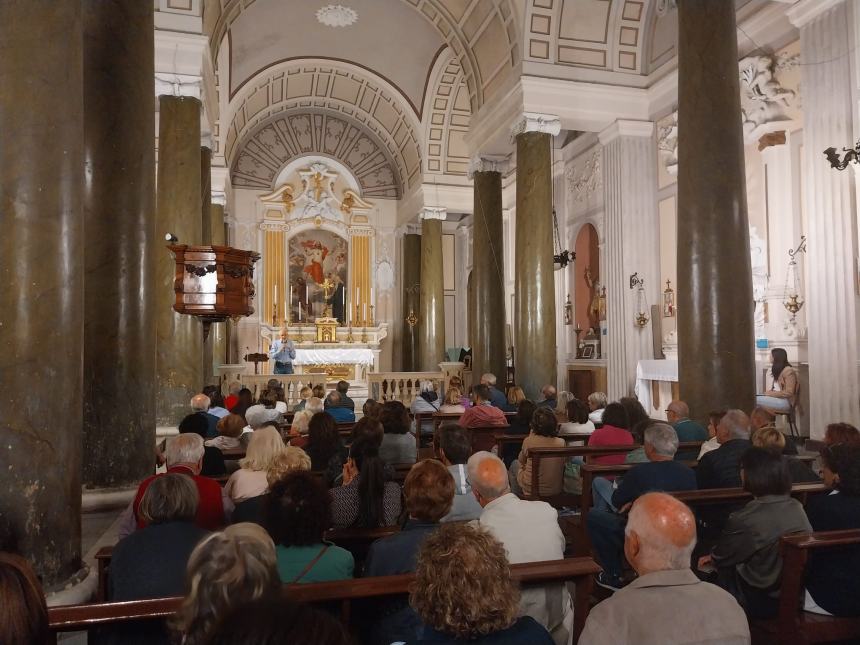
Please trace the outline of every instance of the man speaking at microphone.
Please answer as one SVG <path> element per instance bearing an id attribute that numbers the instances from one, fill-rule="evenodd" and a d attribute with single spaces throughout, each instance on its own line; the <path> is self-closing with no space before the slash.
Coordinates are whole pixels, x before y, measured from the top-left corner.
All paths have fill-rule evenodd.
<path id="1" fill-rule="evenodd" d="M 273 342 L 268 352 L 269 358 L 275 360 L 274 374 L 293 374 L 293 361 L 296 357 L 296 349 L 293 341 L 288 339 L 288 332 L 285 328 L 280 331 L 280 339 Z"/>

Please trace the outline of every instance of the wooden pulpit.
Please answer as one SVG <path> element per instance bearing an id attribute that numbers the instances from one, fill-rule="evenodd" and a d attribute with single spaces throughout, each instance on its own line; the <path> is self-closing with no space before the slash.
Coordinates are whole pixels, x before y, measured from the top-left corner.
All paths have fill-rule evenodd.
<path id="1" fill-rule="evenodd" d="M 222 246 L 194 246 L 173 244 L 168 246 L 175 256 L 175 271 L 174 290 L 176 295 L 173 309 L 179 313 L 197 316 L 203 323 L 204 339 L 208 336 L 210 325 L 214 322 L 222 322 L 228 319 L 251 315 L 254 311 L 252 303 L 255 293 L 253 278 L 254 263 L 261 258 L 259 253 Z"/>

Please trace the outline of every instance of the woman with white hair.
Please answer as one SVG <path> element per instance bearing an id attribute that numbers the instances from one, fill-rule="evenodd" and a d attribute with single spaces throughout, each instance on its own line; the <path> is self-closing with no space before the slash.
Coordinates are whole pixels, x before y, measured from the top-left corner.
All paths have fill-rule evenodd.
<path id="1" fill-rule="evenodd" d="M 173 629 L 180 634 L 183 645 L 199 645 L 208 641 L 219 619 L 238 603 L 250 602 L 266 596 L 273 596 L 279 593 L 280 581 L 276 566 L 276 556 L 274 543 L 265 530 L 256 524 L 240 523 L 228 527 L 223 531 L 214 533 L 199 543 L 190 556 L 186 573 L 186 595 L 172 623 Z"/>
<path id="2" fill-rule="evenodd" d="M 589 409 L 589 420 L 597 427 L 603 424 L 603 412 L 608 403 L 608 399 L 606 393 L 602 392 L 594 392 L 588 396 L 587 400 Z"/>
<path id="3" fill-rule="evenodd" d="M 422 380 L 419 384 L 420 391 L 410 406 L 410 410 L 413 415 L 420 413 L 434 413 L 440 410 L 440 401 L 433 382 L 429 380 Z M 433 423 L 431 418 L 422 423 L 421 433 L 431 433 L 433 428 Z"/>
<path id="4" fill-rule="evenodd" d="M 292 447 L 305 448 L 308 442 L 309 428 L 310 420 L 316 412 L 311 410 L 306 407 L 304 410 L 295 413 L 289 433 L 289 442 Z"/>
<path id="5" fill-rule="evenodd" d="M 273 426 L 268 425 L 255 430 L 251 437 L 246 453 L 246 457 L 239 462 L 240 468 L 231 475 L 225 487 L 225 493 L 237 504 L 245 500 L 264 494 L 268 489 L 266 473 L 274 459 L 284 451 L 286 447 L 277 429 Z"/>

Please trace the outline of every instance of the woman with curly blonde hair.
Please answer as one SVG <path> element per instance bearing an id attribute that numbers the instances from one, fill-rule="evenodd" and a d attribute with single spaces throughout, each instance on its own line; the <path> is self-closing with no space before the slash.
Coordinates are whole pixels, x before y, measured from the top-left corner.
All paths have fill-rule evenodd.
<path id="1" fill-rule="evenodd" d="M 186 571 L 186 592 L 184 600 L 171 624 L 174 630 L 180 633 L 182 645 L 198 645 L 207 642 L 216 624 L 234 605 L 277 594 L 280 588 L 280 580 L 277 572 L 275 546 L 268 534 L 262 527 L 251 523 L 240 523 L 228 527 L 224 530 L 212 534 L 199 543 L 190 556 Z"/>
<path id="2" fill-rule="evenodd" d="M 246 457 L 239 461 L 240 468 L 231 475 L 225 486 L 225 493 L 237 504 L 254 497 L 265 494 L 268 488 L 266 473 L 274 459 L 287 449 L 278 431 L 273 425 L 266 425 L 253 431 L 246 453 Z"/>
<path id="3" fill-rule="evenodd" d="M 517 617 L 519 609 L 519 591 L 511 576 L 504 546 L 485 530 L 465 524 L 446 524 L 425 538 L 419 554 L 415 580 L 410 596 L 410 604 L 425 624 L 424 636 L 418 643 L 454 644 L 466 641 L 473 645 L 553 645 L 553 639 L 542 626 L 529 616 Z"/>

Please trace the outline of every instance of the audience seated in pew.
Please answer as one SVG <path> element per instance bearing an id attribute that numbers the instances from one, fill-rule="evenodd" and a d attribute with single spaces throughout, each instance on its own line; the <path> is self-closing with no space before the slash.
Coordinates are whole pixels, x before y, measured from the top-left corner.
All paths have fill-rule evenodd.
<path id="1" fill-rule="evenodd" d="M 281 382 L 275 378 L 271 378 L 267 383 L 267 389 L 274 395 L 275 401 L 274 405 L 275 409 L 283 415 L 285 415 L 289 412 L 289 408 L 286 402 L 284 388 Z"/>
<path id="2" fill-rule="evenodd" d="M 363 528 L 372 528 L 395 525 L 401 513 L 401 491 L 398 484 L 385 480 L 383 463 L 379 456 L 379 449 L 375 439 L 364 436 L 356 439 L 351 445 L 349 456 L 343 468 L 342 486 L 330 489 L 332 504 L 332 525 L 336 528 L 356 527 Z"/>
<path id="3" fill-rule="evenodd" d="M 377 419 L 381 416 L 383 405 L 374 399 L 370 398 L 365 401 L 362 410 L 362 419 Z"/>
<path id="4" fill-rule="evenodd" d="M 587 401 L 590 412 L 589 413 L 589 418 L 595 426 L 595 428 L 599 427 L 602 423 L 603 412 L 608 403 L 608 396 L 603 392 L 594 392 L 588 396 Z"/>
<path id="5" fill-rule="evenodd" d="M 417 414 L 431 414 L 440 411 L 441 402 L 435 388 L 433 381 L 427 380 L 423 380 L 419 382 L 419 393 L 411 403 L 410 410 L 413 416 Z M 426 419 L 419 430 L 425 434 L 433 432 L 433 424 L 432 419 Z M 414 432 L 418 430 L 413 423 L 412 429 Z"/>
<path id="6" fill-rule="evenodd" d="M 454 479 L 441 462 L 432 459 L 421 461 L 413 466 L 406 478 L 403 489 L 407 518 L 400 531 L 390 536 L 375 541 L 370 548 L 365 563 L 364 576 L 372 577 L 415 572 L 418 553 L 425 539 L 440 527 L 440 520 L 450 511 L 454 496 Z M 415 640 L 419 635 L 421 621 L 410 608 L 406 599 L 397 598 L 383 602 L 379 609 L 380 618 L 374 621 L 371 631 L 372 642 L 384 645 L 400 640 Z"/>
<path id="7" fill-rule="evenodd" d="M 314 412 L 307 408 L 303 410 L 295 413 L 288 435 L 290 445 L 295 447 L 304 449 L 307 445 L 308 439 L 310 419 L 317 413 L 323 413 L 320 411 Z"/>
<path id="8" fill-rule="evenodd" d="M 708 431 L 697 422 L 689 418 L 690 413 L 689 408 L 686 402 L 679 400 L 673 400 L 666 408 L 667 421 L 672 425 L 676 432 L 680 443 L 691 442 L 705 442 L 708 438 Z M 687 461 L 696 460 L 697 456 L 696 452 L 682 451 L 676 455 L 676 459 L 682 461 Z"/>
<path id="9" fill-rule="evenodd" d="M 254 431 L 249 442 L 245 458 L 239 461 L 240 468 L 231 475 L 224 488 L 225 492 L 235 504 L 265 494 L 268 488 L 266 473 L 275 457 L 287 449 L 276 427 L 272 425 L 266 425 Z"/>
<path id="10" fill-rule="evenodd" d="M 300 390 L 299 397 L 300 395 L 300 401 L 294 406 L 293 411 L 298 412 L 304 410 L 308 400 L 313 396 L 313 391 L 311 387 L 304 385 Z"/>
<path id="11" fill-rule="evenodd" d="M 532 400 L 524 399 L 518 403 L 516 410 L 516 414 L 510 418 L 510 426 L 503 431 L 507 434 L 511 434 L 528 435 L 531 430 L 532 419 L 537 406 Z M 520 451 L 518 446 L 512 444 L 506 446 L 502 455 L 500 455 L 508 468 L 518 456 Z"/>
<path id="12" fill-rule="evenodd" d="M 329 396 L 324 399 L 324 408 L 327 412 L 328 408 L 337 407 L 346 408 L 354 413 L 355 409 L 355 401 L 347 395 L 350 385 L 346 380 L 340 380 L 336 385 L 335 391 L 329 394 Z M 339 396 L 339 401 L 330 396 L 336 392 Z M 351 421 L 355 420 L 354 414 Z"/>
<path id="13" fill-rule="evenodd" d="M 716 436 L 720 445 L 718 449 L 707 453 L 701 457 L 696 471 L 699 489 L 716 488 L 736 488 L 741 486 L 740 469 L 740 459 L 744 452 L 752 446 L 749 440 L 749 418 L 743 411 L 735 409 L 727 411 L 719 423 Z"/>
<path id="14" fill-rule="evenodd" d="M 307 645 L 352 645 L 352 641 L 342 623 L 328 613 L 307 605 L 293 602 L 280 593 L 236 606 L 224 615 L 215 627 L 207 645 L 269 645 L 284 644 Z"/>
<path id="15" fill-rule="evenodd" d="M 624 460 L 624 464 L 632 464 L 645 463 L 649 461 L 644 448 L 644 435 L 646 430 L 650 427 L 662 422 L 651 418 L 639 422 L 632 426 L 629 431 L 633 438 L 633 442 L 637 447 L 626 453 Z"/>
<path id="16" fill-rule="evenodd" d="M 341 475 L 344 464 L 348 455 L 348 451 L 338 430 L 337 423 L 331 414 L 323 412 L 315 414 L 311 417 L 308 427 L 308 442 L 304 448 L 311 460 L 311 470 L 324 473 L 325 482 L 328 487 L 332 487 Z"/>
<path id="17" fill-rule="evenodd" d="M 785 454 L 785 435 L 772 426 L 765 426 L 754 431 L 751 437 L 751 441 L 754 446 L 770 450 L 777 454 L 781 455 L 787 466 L 793 483 L 817 482 L 821 480 L 812 470 L 808 464 L 798 459 L 794 456 Z"/>
<path id="18" fill-rule="evenodd" d="M 208 477 L 215 477 L 226 474 L 227 471 L 225 462 L 221 452 L 218 448 L 205 446 L 205 441 L 208 435 L 208 430 L 207 421 L 201 413 L 193 413 L 185 417 L 180 423 L 178 429 L 180 434 L 192 433 L 197 434 L 204 440 L 204 455 L 201 470 L 202 475 Z M 216 419 L 216 427 L 219 420 Z"/>
<path id="19" fill-rule="evenodd" d="M 249 408 L 246 412 L 246 419 L 248 412 L 255 411 L 259 408 L 265 409 L 271 415 L 268 420 L 276 425 L 280 425 L 284 423 L 283 413 L 278 409 L 277 402 L 278 404 L 277 391 L 274 389 L 264 389 L 260 394 L 257 404 Z"/>
<path id="20" fill-rule="evenodd" d="M 511 464 L 509 472 L 511 489 L 514 494 L 531 496 L 534 483 L 532 479 L 532 468 L 528 455 L 530 448 L 560 448 L 565 446 L 564 438 L 558 437 L 558 426 L 556 416 L 549 408 L 538 407 L 534 412 L 529 434 L 524 439 L 518 458 Z M 543 467 L 539 473 L 540 479 L 537 487 L 539 496 L 547 496 L 556 495 L 562 491 L 564 458 L 547 459 L 542 462 Z"/>
<path id="21" fill-rule="evenodd" d="M 486 386 L 488 395 L 485 400 L 491 405 L 503 411 L 507 408 L 508 402 L 504 391 L 497 387 L 497 376 L 491 373 L 483 373 L 480 380 L 480 385 Z M 474 386 L 473 391 L 474 394 Z"/>
<path id="22" fill-rule="evenodd" d="M 353 409 L 342 405 L 342 401 L 341 394 L 335 390 L 329 394 L 326 401 L 329 405 L 325 409 L 325 413 L 329 414 L 336 422 L 347 423 L 355 422 L 356 418 Z"/>
<path id="23" fill-rule="evenodd" d="M 355 562 L 350 552 L 323 539 L 324 534 L 331 523 L 331 503 L 327 491 L 312 473 L 305 471 L 294 471 L 273 482 L 264 511 L 264 523 L 276 545 L 277 567 L 281 581 L 285 583 L 310 583 L 349 579 L 353 577 Z"/>
<path id="24" fill-rule="evenodd" d="M 508 473 L 502 461 L 490 453 L 479 451 L 471 456 L 467 464 L 469 478 L 476 498 L 484 510 L 476 523 L 503 544 L 511 564 L 564 558 L 565 539 L 558 523 L 558 512 L 546 502 L 521 500 L 510 491 Z M 563 645 L 569 641 L 573 624 L 573 614 L 569 595 L 563 585 L 550 585 L 543 588 L 528 589 L 522 593 L 520 605 L 521 614 L 533 617 L 550 632 L 556 644 Z"/>
<path id="25" fill-rule="evenodd" d="M 232 413 L 245 417 L 245 414 L 248 408 L 252 407 L 254 404 L 252 391 L 247 388 L 243 387 L 238 391 L 237 398 L 237 402 L 232 407 L 228 407 L 228 410 Z"/>
<path id="26" fill-rule="evenodd" d="M 220 419 L 229 414 L 229 410 L 226 408 L 222 394 L 218 385 L 205 385 L 202 390 L 202 394 L 210 398 L 210 404 L 208 409 L 208 413 Z"/>
<path id="27" fill-rule="evenodd" d="M 563 437 L 570 434 L 590 434 L 594 432 L 595 428 L 594 424 L 589 418 L 589 410 L 587 404 L 579 399 L 573 398 L 568 402 L 566 410 L 566 421 L 560 424 L 558 434 L 559 436 Z"/>
<path id="28" fill-rule="evenodd" d="M 415 585 L 410 596 L 410 604 L 425 625 L 422 637 L 407 643 L 421 645 L 457 645 L 464 642 L 473 645 L 553 645 L 554 641 L 543 627 L 530 616 L 520 614 L 518 588 L 512 580 L 505 545 L 501 543 L 486 529 L 463 524 L 447 524 L 426 538 L 418 557 Z"/>
<path id="29" fill-rule="evenodd" d="M 775 424 L 775 416 L 770 411 L 763 407 L 757 405 L 750 413 L 750 439 L 753 440 L 757 432 L 761 430 L 770 430 L 777 431 Z M 797 455 L 798 451 L 793 438 L 783 434 L 783 454 L 790 455 Z"/>
<path id="30" fill-rule="evenodd" d="M 507 426 L 508 422 L 507 418 L 502 410 L 491 403 L 491 390 L 487 385 L 482 384 L 472 387 L 472 396 L 473 406 L 467 409 L 460 417 L 457 422 L 460 426 L 466 428 L 496 426 Z"/>
<path id="31" fill-rule="evenodd" d="M 602 427 L 595 430 L 590 437 L 588 445 L 592 447 L 624 445 L 630 445 L 634 443 L 632 435 L 629 431 L 629 419 L 626 409 L 619 403 L 613 402 L 605 407 L 602 417 Z M 618 454 L 593 458 L 590 463 L 602 465 L 619 465 L 625 462 L 625 454 Z"/>
<path id="32" fill-rule="evenodd" d="M 212 447 L 216 448 L 220 451 L 240 448 L 242 444 L 240 440 L 245 423 L 245 419 L 238 415 L 230 413 L 219 419 L 217 424 L 218 436 L 213 439 L 206 440 L 204 444 L 207 448 Z"/>
<path id="33" fill-rule="evenodd" d="M 244 417 L 247 423 L 240 438 L 240 442 L 243 447 L 247 447 L 255 431 L 265 426 L 273 426 L 277 428 L 283 422 L 281 414 L 275 409 L 257 405 L 252 407 L 247 410 Z"/>
<path id="34" fill-rule="evenodd" d="M 295 471 L 309 471 L 311 467 L 311 461 L 308 455 L 302 449 L 287 445 L 284 450 L 272 458 L 266 471 L 267 488 L 265 493 L 244 500 L 236 504 L 231 517 L 233 523 L 250 522 L 264 525 L 264 510 L 269 498 L 269 491 L 274 483 L 280 480 L 288 473 Z"/>
<path id="35" fill-rule="evenodd" d="M 742 455 L 740 464 L 743 488 L 752 494 L 754 499 L 739 510 L 731 514 L 716 545 L 709 554 L 699 558 L 699 567 L 710 565 L 716 568 L 718 584 L 735 596 L 750 618 L 766 618 L 775 616 L 777 611 L 782 563 L 779 551 L 779 540 L 783 535 L 812 530 L 801 503 L 791 497 L 791 480 L 787 465 L 777 453 L 752 446 Z"/>
<path id="36" fill-rule="evenodd" d="M 208 413 L 211 405 L 211 400 L 206 394 L 196 394 L 190 400 L 191 413 L 198 416 L 202 419 L 206 421 L 207 428 L 204 434 L 204 439 L 209 438 L 214 438 L 217 434 L 216 425 L 219 417 Z"/>
<path id="37" fill-rule="evenodd" d="M 445 522 L 468 521 L 476 519 L 480 516 L 482 509 L 474 495 L 467 475 L 466 464 L 472 452 L 471 447 L 471 441 L 468 430 L 452 423 L 439 425 L 435 433 L 433 442 L 437 458 L 445 465 L 453 478 L 455 492 L 451 509 L 440 521 Z"/>
<path id="38" fill-rule="evenodd" d="M 383 427 L 384 433 L 378 456 L 387 464 L 403 463 L 414 463 L 417 458 L 417 449 L 415 437 L 409 432 L 411 423 L 407 409 L 400 401 L 387 401 L 383 405 L 380 421 Z"/>
<path id="39" fill-rule="evenodd" d="M 585 645 L 685 645 L 745 645 L 751 642 L 749 628 L 743 611 L 732 596 L 716 586 L 700 580 L 690 569 L 690 560 L 696 541 L 696 524 L 692 513 L 686 505 L 668 495 L 654 492 L 639 497 L 632 505 L 625 529 L 624 554 L 639 576 L 634 581 L 593 608 L 588 617 L 579 642 Z"/>
<path id="40" fill-rule="evenodd" d="M 190 556 L 186 572 L 184 600 L 170 624 L 177 637 L 175 641 L 187 645 L 204 645 L 208 642 L 219 621 L 236 605 L 267 597 L 275 597 L 280 591 L 275 545 L 263 528 L 253 523 L 241 523 L 212 534 L 199 543 Z"/>
<path id="41" fill-rule="evenodd" d="M 559 425 L 567 422 L 568 420 L 567 409 L 569 402 L 575 399 L 575 397 L 571 392 L 564 390 L 557 393 L 556 404 L 554 411 L 557 421 Z"/>
<path id="42" fill-rule="evenodd" d="M 721 420 L 726 413 L 725 409 L 720 411 L 711 411 L 708 416 L 709 420 L 707 430 L 709 438 L 701 446 L 698 456 L 699 461 L 707 453 L 719 448 L 720 444 L 717 438 L 717 429 Z"/>
<path id="43" fill-rule="evenodd" d="M 825 447 L 821 453 L 825 483 L 835 489 L 828 495 L 816 495 L 809 500 L 805 509 L 813 531 L 827 531 L 847 529 L 860 529 L 860 443 L 843 443 Z M 860 616 L 860 547 L 851 546 L 819 552 L 813 551 L 807 566 L 805 610 L 840 616 Z"/>
<path id="44" fill-rule="evenodd" d="M 4 645 L 30 645 L 48 642 L 48 618 L 45 597 L 38 578 L 27 560 L 13 553 L 0 552 L 0 642 Z"/>
<path id="45" fill-rule="evenodd" d="M 228 389 L 228 396 L 224 400 L 224 407 L 230 412 L 232 412 L 232 408 L 239 402 L 239 392 L 243 389 L 241 383 L 237 381 L 229 382 Z"/>
<path id="46" fill-rule="evenodd" d="M 445 414 L 462 414 L 465 410 L 465 406 L 461 403 L 462 394 L 459 388 L 451 386 L 447 390 L 444 401 L 440 407 L 438 412 Z"/>
<path id="47" fill-rule="evenodd" d="M 167 473 L 176 473 L 188 475 L 194 480 L 198 491 L 199 501 L 196 515 L 195 524 L 201 528 L 208 530 L 215 530 L 225 525 L 234 507 L 232 500 L 215 480 L 200 475 L 204 450 L 203 439 L 198 434 L 188 433 L 172 437 L 167 441 L 166 456 Z M 117 538 L 122 539 L 144 525 L 139 513 L 140 502 L 149 485 L 157 478 L 165 475 L 161 474 L 148 477 L 139 485 L 135 498 L 122 514 Z"/>
<path id="48" fill-rule="evenodd" d="M 824 441 L 825 445 L 833 445 L 839 443 L 860 443 L 860 431 L 852 425 L 847 423 L 833 423 L 828 425 L 825 432 Z"/>
<path id="49" fill-rule="evenodd" d="M 675 491 L 696 490 L 696 474 L 686 465 L 674 459 L 679 443 L 675 430 L 666 423 L 658 423 L 646 429 L 644 437 L 644 448 L 649 461 L 633 467 L 616 488 L 607 478 L 595 477 L 592 485 L 594 506 L 587 515 L 587 530 L 597 559 L 605 571 L 598 575 L 597 583 L 607 589 L 618 590 L 623 586 L 623 551 L 625 530 L 628 519 L 627 512 L 636 499 L 652 491 Z"/>
<path id="50" fill-rule="evenodd" d="M 512 413 L 510 412 L 516 412 L 520 403 L 526 399 L 524 391 L 522 387 L 514 385 L 508 389 L 507 399 L 507 403 L 502 412 Z"/>

